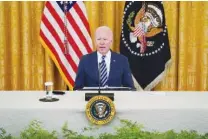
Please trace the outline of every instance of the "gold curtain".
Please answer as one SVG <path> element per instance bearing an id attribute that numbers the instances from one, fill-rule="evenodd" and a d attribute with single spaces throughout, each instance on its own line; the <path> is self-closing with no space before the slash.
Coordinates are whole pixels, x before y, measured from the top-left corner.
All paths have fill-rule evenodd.
<path id="1" fill-rule="evenodd" d="M 0 64 L 0 90 L 44 90 L 44 81 L 54 81 L 54 89 L 66 89 L 66 86 L 53 62 L 40 44 L 39 39 L 40 20 L 44 5 L 44 2 L 20 2 L 0 2 Z M 181 90 L 190 90 L 199 91 L 208 90 L 208 36 L 208 2 L 171 2 L 165 1 L 164 5 L 166 17 L 166 22 L 168 27 L 170 44 L 172 59 L 172 64 L 168 71 L 165 78 L 154 90 L 170 90 L 174 91 Z M 95 1 L 93 2 L 90 1 L 85 3 L 89 20 L 92 38 L 94 38 L 94 32 L 97 27 L 103 25 L 109 26 L 114 31 L 114 42 L 112 48 L 113 51 L 119 52 L 120 35 L 123 13 L 124 1 L 104 2 Z"/>

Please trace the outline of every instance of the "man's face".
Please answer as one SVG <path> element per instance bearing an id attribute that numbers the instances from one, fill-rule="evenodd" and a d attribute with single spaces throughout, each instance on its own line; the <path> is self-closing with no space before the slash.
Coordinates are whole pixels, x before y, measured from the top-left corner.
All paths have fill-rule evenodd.
<path id="1" fill-rule="evenodd" d="M 95 42 L 98 53 L 99 52 L 103 55 L 105 55 L 110 49 L 110 47 L 112 43 L 112 32 L 109 30 L 105 28 L 101 28 L 97 30 L 95 36 Z"/>

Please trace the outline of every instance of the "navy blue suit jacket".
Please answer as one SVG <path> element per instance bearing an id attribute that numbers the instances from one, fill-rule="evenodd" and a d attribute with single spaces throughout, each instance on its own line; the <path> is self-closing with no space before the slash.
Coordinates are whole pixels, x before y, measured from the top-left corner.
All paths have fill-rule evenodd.
<path id="1" fill-rule="evenodd" d="M 75 85 L 74 89 L 80 89 L 84 87 L 98 87 L 99 85 L 99 77 L 97 51 L 94 52 L 90 54 L 84 55 L 80 61 L 77 74 L 75 81 Z M 124 56 L 111 51 L 111 56 L 110 69 L 107 85 L 113 87 L 129 87 L 134 88 L 134 86 L 130 69 L 128 61 L 128 59 Z"/>

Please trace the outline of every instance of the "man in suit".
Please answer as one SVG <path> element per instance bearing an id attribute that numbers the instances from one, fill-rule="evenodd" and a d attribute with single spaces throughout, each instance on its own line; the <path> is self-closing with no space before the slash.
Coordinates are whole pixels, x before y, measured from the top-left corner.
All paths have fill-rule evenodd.
<path id="1" fill-rule="evenodd" d="M 126 57 L 120 54 L 115 53 L 110 50 L 110 46 L 112 45 L 113 35 L 113 34 L 110 28 L 106 26 L 101 26 L 96 29 L 95 36 L 95 42 L 97 50 L 97 51 L 94 52 L 90 54 L 84 55 L 80 61 L 77 74 L 75 81 L 75 85 L 74 89 L 80 89 L 84 87 L 98 87 L 99 85 L 102 87 L 108 86 L 111 87 L 127 87 L 134 88 L 134 86 L 128 60 Z"/>

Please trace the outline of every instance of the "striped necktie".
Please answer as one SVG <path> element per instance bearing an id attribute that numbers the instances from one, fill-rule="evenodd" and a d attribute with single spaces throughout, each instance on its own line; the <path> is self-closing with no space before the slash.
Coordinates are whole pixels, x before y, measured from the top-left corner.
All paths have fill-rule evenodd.
<path id="1" fill-rule="evenodd" d="M 103 87 L 107 85 L 107 79 L 108 81 L 107 73 L 107 69 L 105 59 L 106 56 L 102 56 L 102 60 L 99 64 L 100 79 L 100 85 Z"/>

